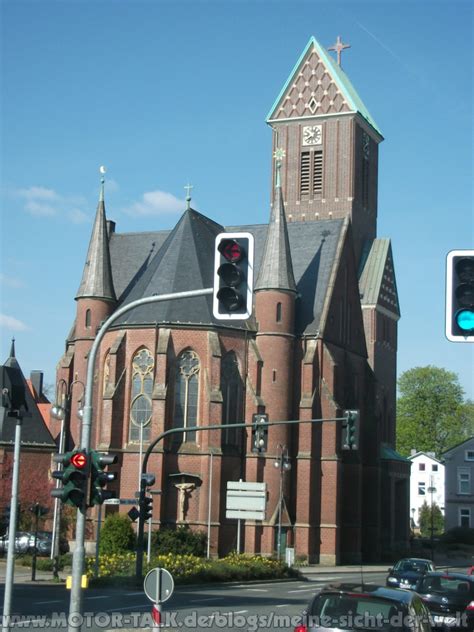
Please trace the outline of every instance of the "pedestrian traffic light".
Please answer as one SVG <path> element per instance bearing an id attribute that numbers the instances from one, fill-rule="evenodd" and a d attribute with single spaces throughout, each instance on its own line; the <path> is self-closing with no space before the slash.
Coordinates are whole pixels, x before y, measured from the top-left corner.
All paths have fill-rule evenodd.
<path id="1" fill-rule="evenodd" d="M 53 455 L 53 460 L 57 463 L 62 465 L 64 469 L 52 471 L 52 477 L 62 482 L 62 486 L 51 490 L 51 497 L 58 498 L 64 503 L 81 508 L 85 508 L 87 500 L 87 484 L 90 462 L 87 454 L 85 450 L 74 450 L 70 452 L 57 454 Z"/>
<path id="2" fill-rule="evenodd" d="M 117 455 L 99 453 L 94 450 L 90 452 L 91 470 L 91 480 L 89 500 L 89 506 L 100 505 L 107 499 L 116 498 L 116 492 L 103 489 L 108 483 L 116 480 L 117 474 L 113 472 L 106 472 L 105 469 L 110 465 L 117 463 L 118 459 Z"/>
<path id="3" fill-rule="evenodd" d="M 268 414 L 254 414 L 252 418 L 253 425 L 252 432 L 252 451 L 256 453 L 263 453 L 267 451 L 268 439 Z"/>
<path id="4" fill-rule="evenodd" d="M 450 341 L 459 342 L 474 342 L 474 250 L 452 250 L 447 257 L 446 292 L 446 336 Z"/>
<path id="5" fill-rule="evenodd" d="M 359 446 L 359 430 L 360 414 L 358 410 L 344 410 L 344 420 L 342 426 L 341 448 L 344 450 L 357 450 Z"/>
<path id="6" fill-rule="evenodd" d="M 252 233 L 237 232 L 235 233 L 221 233 L 216 236 L 215 245 L 213 308 L 214 317 L 219 320 L 248 319 L 252 313 L 253 291 L 253 274 L 254 240 Z"/>

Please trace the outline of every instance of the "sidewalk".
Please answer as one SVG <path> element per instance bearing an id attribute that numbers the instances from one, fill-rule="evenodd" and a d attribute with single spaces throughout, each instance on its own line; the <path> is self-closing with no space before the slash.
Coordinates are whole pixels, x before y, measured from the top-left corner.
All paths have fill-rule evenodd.
<path id="1" fill-rule="evenodd" d="M 66 569 L 58 573 L 60 580 L 59 582 L 54 580 L 52 571 L 48 571 L 36 570 L 36 577 L 35 581 L 31 581 L 32 571 L 31 567 L 27 567 L 20 564 L 21 558 L 15 559 L 14 573 L 14 584 L 23 584 L 27 583 L 34 584 L 38 583 L 45 584 L 45 583 L 59 585 L 65 583 L 67 575 L 71 574 L 70 570 Z M 0 559 L 0 583 L 4 584 L 6 573 L 6 558 Z"/>

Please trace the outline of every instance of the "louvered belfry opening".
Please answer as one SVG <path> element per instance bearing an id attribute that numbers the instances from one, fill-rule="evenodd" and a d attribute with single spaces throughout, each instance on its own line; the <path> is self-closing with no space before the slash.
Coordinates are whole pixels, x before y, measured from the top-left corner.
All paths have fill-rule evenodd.
<path id="1" fill-rule="evenodd" d="M 300 176 L 300 199 L 311 198 L 317 197 L 322 195 L 323 183 L 323 153 L 321 149 L 316 151 L 305 151 L 301 153 Z"/>

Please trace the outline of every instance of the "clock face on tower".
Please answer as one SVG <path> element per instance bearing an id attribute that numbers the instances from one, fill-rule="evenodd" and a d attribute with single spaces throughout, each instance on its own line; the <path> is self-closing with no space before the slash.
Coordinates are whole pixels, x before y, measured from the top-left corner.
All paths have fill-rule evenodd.
<path id="1" fill-rule="evenodd" d="M 303 127 L 303 145 L 306 146 L 318 145 L 322 143 L 322 125 L 313 125 L 311 126 L 307 126 Z"/>

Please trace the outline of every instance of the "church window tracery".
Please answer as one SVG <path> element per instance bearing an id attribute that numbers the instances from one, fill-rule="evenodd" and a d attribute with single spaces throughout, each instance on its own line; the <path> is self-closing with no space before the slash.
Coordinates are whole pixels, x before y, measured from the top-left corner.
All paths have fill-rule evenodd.
<path id="1" fill-rule="evenodd" d="M 152 412 L 152 400 L 154 361 L 151 353 L 146 349 L 142 349 L 135 354 L 132 363 L 132 382 L 131 389 L 130 422 L 129 441 L 136 442 L 140 440 L 140 433 L 143 432 L 142 437 L 144 441 L 149 441 L 150 437 L 150 424 Z"/>
<path id="2" fill-rule="evenodd" d="M 188 429 L 195 428 L 197 424 L 198 398 L 199 392 L 199 379 L 200 363 L 199 358 L 195 352 L 190 350 L 186 350 L 177 358 L 175 381 L 174 408 L 173 423 L 174 427 L 180 427 Z M 196 442 L 196 433 L 187 429 L 183 434 L 176 433 L 173 437 L 174 442 L 178 443 L 185 442 Z"/>

